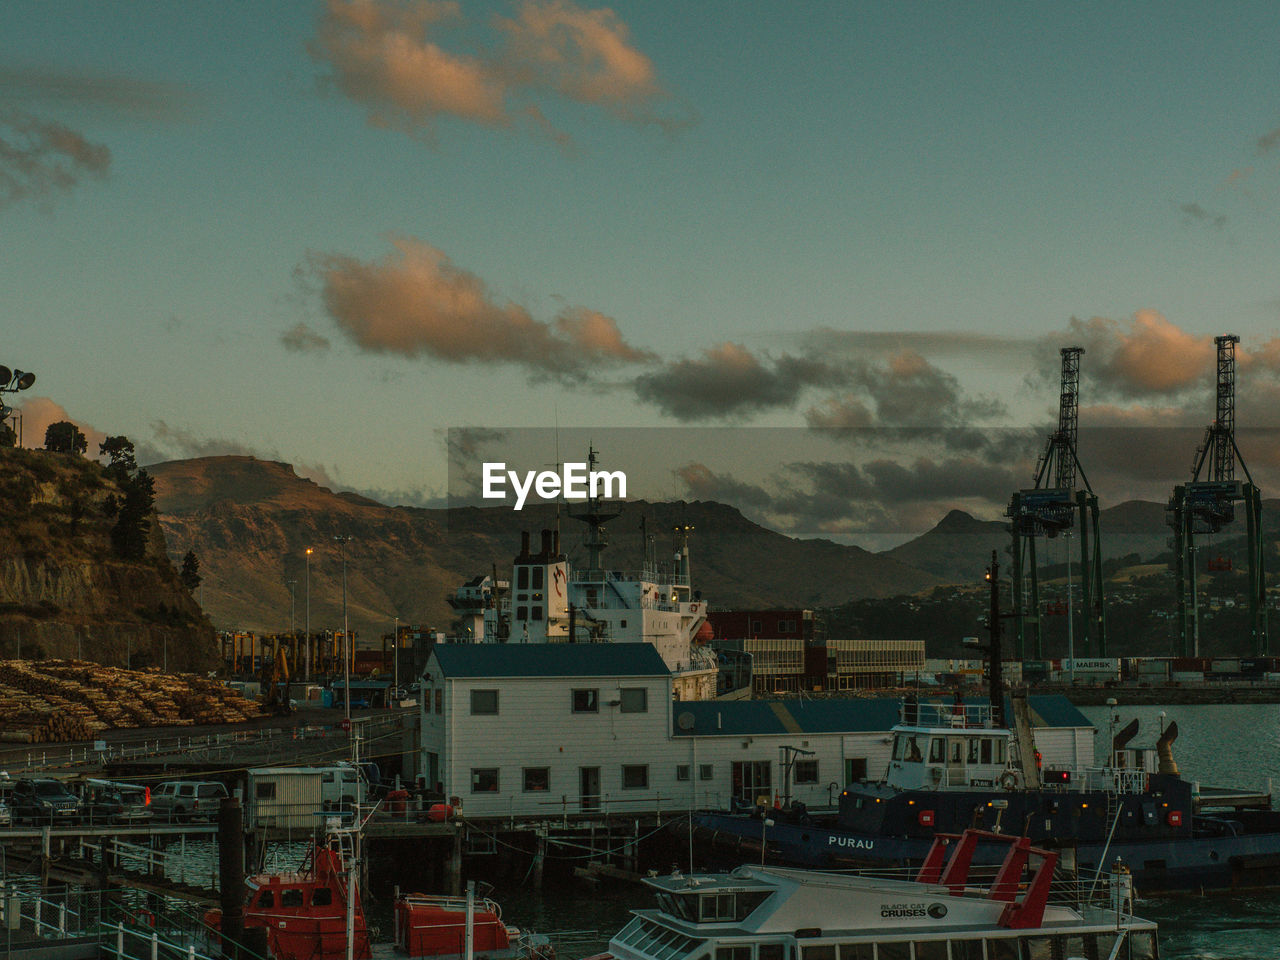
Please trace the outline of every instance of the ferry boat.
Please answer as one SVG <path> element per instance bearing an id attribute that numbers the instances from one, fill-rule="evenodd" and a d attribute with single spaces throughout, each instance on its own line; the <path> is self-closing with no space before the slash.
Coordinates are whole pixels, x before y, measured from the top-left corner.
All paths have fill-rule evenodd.
<path id="1" fill-rule="evenodd" d="M 395 943 L 371 943 L 359 895 L 348 898 L 349 877 L 341 851 L 326 843 L 315 843 L 298 872 L 257 875 L 246 880 L 248 891 L 243 915 L 245 929 L 265 928 L 268 956 L 274 960 L 366 960 L 376 957 L 395 957 L 413 960 L 462 960 L 476 955 L 491 960 L 554 960 L 554 952 L 548 939 L 503 923 L 500 906 L 487 898 L 475 898 L 472 883 L 465 897 L 412 894 L 398 896 L 394 905 Z M 221 910 L 206 913 L 206 922 L 215 929 L 221 926 Z"/>
<path id="2" fill-rule="evenodd" d="M 1280 813 L 1269 808 L 1269 798 L 1253 798 L 1267 807 L 1212 813 L 1192 783 L 1182 778 L 1171 754 L 1177 724 L 1169 724 L 1153 749 L 1127 746 L 1138 730 L 1136 721 L 1113 735 L 1108 765 L 1041 768 L 1028 721 L 1006 727 L 992 705 L 957 702 L 919 702 L 909 699 L 902 704 L 900 721 L 892 730 L 892 758 L 881 778 L 851 784 L 841 792 L 835 813 L 817 814 L 796 805 L 747 813 L 703 813 L 695 816 L 696 834 L 718 861 L 762 852 L 774 862 L 817 868 L 918 864 L 928 855 L 935 832 L 957 832 L 970 827 L 1029 836 L 1035 842 L 1062 850 L 1066 867 L 1090 872 L 1121 858 L 1142 891 L 1273 886 L 1280 866 Z M 1002 851 L 979 844 L 977 862 L 997 863 Z M 1015 716 L 1025 709 L 1025 699 L 1012 697 Z"/>
<path id="3" fill-rule="evenodd" d="M 825 873 L 745 864 L 726 874 L 673 875 L 645 881 L 657 892 L 658 909 L 634 911 L 632 920 L 610 941 L 608 952 L 591 960 L 820 960 L 1038 960 L 1067 957 L 1148 960 L 1158 959 L 1158 926 L 1132 914 L 1132 886 L 1126 874 L 1106 875 L 1084 883 L 1055 883 L 1058 852 L 1032 846 L 1028 839 L 970 830 L 961 835 L 936 836 L 914 879 Z M 1004 854 L 999 867 L 982 878 L 974 865 L 975 853 L 981 843 L 998 844 Z"/>

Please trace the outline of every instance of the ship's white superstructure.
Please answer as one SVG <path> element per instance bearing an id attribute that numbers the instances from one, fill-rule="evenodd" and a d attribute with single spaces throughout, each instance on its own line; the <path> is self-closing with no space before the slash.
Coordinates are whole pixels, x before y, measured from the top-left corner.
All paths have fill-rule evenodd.
<path id="1" fill-rule="evenodd" d="M 679 700 L 712 699 L 716 691 L 717 665 L 714 653 L 696 638 L 706 620 L 707 604 L 691 592 L 688 530 L 680 527 L 671 571 L 663 570 L 646 554 L 638 570 L 606 569 L 601 558 L 608 541 L 605 523 L 619 515 L 618 506 L 592 498 L 568 516 L 585 524 L 586 566 L 577 570 L 562 550 L 559 530 L 543 530 L 536 552 L 526 531 L 519 554 L 514 558 L 509 585 L 491 576 L 477 578 L 458 590 L 451 602 L 463 615 L 471 640 L 522 643 L 646 642 L 654 646 L 672 672 L 674 696 Z M 595 452 L 591 450 L 590 463 L 596 465 Z"/>

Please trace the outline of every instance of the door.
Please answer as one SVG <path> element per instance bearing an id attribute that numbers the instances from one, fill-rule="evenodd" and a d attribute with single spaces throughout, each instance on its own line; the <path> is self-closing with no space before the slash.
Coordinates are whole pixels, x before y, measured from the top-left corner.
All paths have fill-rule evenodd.
<path id="1" fill-rule="evenodd" d="M 585 812 L 598 810 L 600 805 L 600 767 L 580 767 L 580 809 Z"/>

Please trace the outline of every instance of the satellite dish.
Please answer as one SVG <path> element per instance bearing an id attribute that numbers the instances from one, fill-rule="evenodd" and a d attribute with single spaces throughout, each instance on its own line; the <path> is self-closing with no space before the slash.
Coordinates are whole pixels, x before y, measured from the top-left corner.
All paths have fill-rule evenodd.
<path id="1" fill-rule="evenodd" d="M 15 389 L 22 390 L 28 389 L 35 381 L 36 377 L 34 373 L 29 372 L 20 374 Z"/>
<path id="2" fill-rule="evenodd" d="M 0 364 L 0 387 L 6 386 L 11 380 L 13 375 L 11 370 L 6 366 Z"/>
<path id="3" fill-rule="evenodd" d="M 691 712 L 685 711 L 680 714 L 677 718 L 677 725 L 682 730 L 688 731 L 693 729 L 695 725 L 695 717 Z"/>

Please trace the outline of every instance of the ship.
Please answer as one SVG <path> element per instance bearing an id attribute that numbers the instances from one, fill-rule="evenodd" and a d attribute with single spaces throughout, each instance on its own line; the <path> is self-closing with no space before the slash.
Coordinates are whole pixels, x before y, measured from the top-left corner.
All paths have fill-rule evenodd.
<path id="1" fill-rule="evenodd" d="M 546 937 L 523 931 L 502 921 L 500 906 L 489 898 L 476 896 L 474 883 L 469 883 L 465 898 L 412 893 L 397 896 L 394 906 L 394 944 L 371 941 L 351 860 L 333 840 L 313 842 L 299 871 L 258 874 L 246 880 L 247 892 L 242 912 L 244 931 L 262 930 L 270 960 L 369 960 L 380 957 L 398 957 L 410 960 L 469 960 L 477 955 L 490 960 L 554 960 L 554 950 Z M 206 923 L 215 930 L 222 927 L 222 910 L 214 909 L 205 914 Z"/>
<path id="2" fill-rule="evenodd" d="M 1122 871 L 1068 884 L 1054 882 L 1059 852 L 1033 846 L 1027 839 L 974 831 L 935 837 L 915 877 L 834 874 L 745 864 L 726 874 L 680 874 L 646 879 L 657 895 L 658 909 L 633 911 L 633 917 L 610 941 L 608 951 L 589 960 L 688 960 L 711 957 L 733 960 L 779 960 L 801 957 L 807 960 L 967 960 L 1049 960 L 1056 957 L 1097 957 L 1155 960 L 1159 955 L 1157 924 L 1134 916 L 1131 879 Z M 995 846 L 1003 853 L 998 869 L 986 871 L 975 868 L 974 855 L 979 845 Z"/>
<path id="3" fill-rule="evenodd" d="M 991 574 L 991 642 L 987 647 L 989 684 L 988 701 L 903 699 L 898 723 L 890 731 L 892 754 L 885 770 L 844 787 L 833 814 L 811 812 L 799 804 L 695 815 L 690 826 L 714 860 L 748 857 L 813 868 L 903 865 L 923 863 L 936 834 L 974 828 L 1029 837 L 1032 841 L 1062 851 L 1064 869 L 1097 871 L 1120 859 L 1143 892 L 1276 886 L 1280 878 L 1280 811 L 1272 810 L 1270 796 L 1230 790 L 1202 790 L 1182 776 L 1172 755 L 1177 723 L 1163 727 L 1153 747 L 1130 747 L 1140 728 L 1136 720 L 1117 729 L 1119 714 L 1113 714 L 1108 753 L 1103 764 L 1059 763 L 1046 768 L 1036 747 L 1024 688 L 1014 689 L 1008 698 L 1001 682 L 997 577 Z M 1001 855 L 997 847 L 979 845 L 975 857 L 986 863 Z"/>
<path id="4" fill-rule="evenodd" d="M 603 555 L 609 542 L 607 523 L 621 515 L 621 504 L 593 495 L 566 514 L 584 525 L 585 565 L 576 567 L 562 548 L 560 529 L 542 529 L 539 547 L 533 548 L 529 531 L 523 532 L 520 551 L 513 559 L 510 580 L 500 580 L 496 572 L 476 577 L 461 587 L 448 600 L 464 621 L 464 639 L 470 642 L 529 643 L 651 643 L 672 672 L 673 694 L 679 700 L 707 700 L 716 696 L 718 669 L 716 657 L 708 646 L 707 604 L 691 585 L 690 527 L 675 528 L 672 563 L 659 565 L 652 549 L 652 537 L 644 535 L 644 555 L 637 569 L 609 569 Z M 593 447 L 588 456 L 589 469 L 594 470 L 599 458 Z"/>

